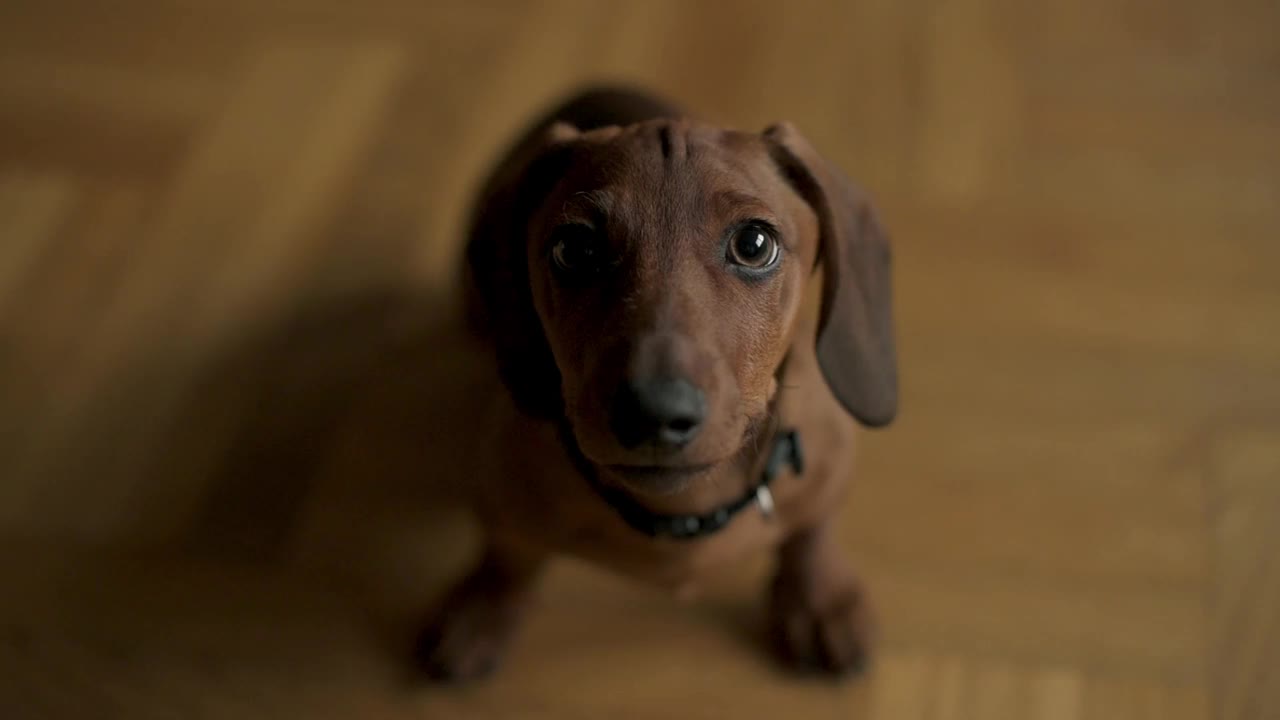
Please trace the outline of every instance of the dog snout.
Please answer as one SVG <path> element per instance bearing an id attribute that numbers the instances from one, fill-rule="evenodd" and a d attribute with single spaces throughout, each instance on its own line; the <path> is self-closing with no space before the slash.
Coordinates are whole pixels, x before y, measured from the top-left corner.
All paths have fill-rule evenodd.
<path id="1" fill-rule="evenodd" d="M 677 450 L 691 442 L 698 433 L 706 416 L 706 401 L 704 392 L 686 380 L 678 378 L 657 378 L 634 382 L 624 382 L 616 395 L 611 412 L 611 424 L 613 432 L 622 446 L 630 450 L 646 444 L 661 450 Z"/>

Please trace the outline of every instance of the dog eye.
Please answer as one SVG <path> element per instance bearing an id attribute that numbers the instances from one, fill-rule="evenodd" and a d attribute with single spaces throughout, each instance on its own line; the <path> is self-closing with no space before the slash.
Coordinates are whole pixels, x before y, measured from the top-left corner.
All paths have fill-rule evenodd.
<path id="1" fill-rule="evenodd" d="M 779 244 L 769 229 L 761 225 L 752 223 L 744 226 L 735 232 L 729 243 L 729 258 L 731 262 L 744 267 L 757 270 L 768 268 L 776 262 L 780 254 Z"/>
<path id="2" fill-rule="evenodd" d="M 601 268 L 605 261 L 605 248 L 596 230 L 587 225 L 574 223 L 558 227 L 553 231 L 551 255 L 556 267 L 563 272 L 576 274 Z"/>

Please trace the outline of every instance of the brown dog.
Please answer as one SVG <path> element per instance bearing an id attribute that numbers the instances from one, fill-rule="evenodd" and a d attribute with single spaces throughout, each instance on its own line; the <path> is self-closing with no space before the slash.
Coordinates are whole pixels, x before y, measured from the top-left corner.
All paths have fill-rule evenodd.
<path id="1" fill-rule="evenodd" d="M 758 134 L 730 131 L 687 120 L 675 108 L 638 93 L 598 89 L 578 96 L 533 126 L 492 175 L 476 208 L 468 249 L 468 300 L 473 319 L 492 349 L 511 401 L 493 417 L 493 452 L 468 480 L 487 546 L 477 567 L 450 593 L 418 642 L 419 659 L 432 677 L 463 679 L 486 673 L 496 663 L 546 559 L 569 553 L 635 576 L 687 591 L 704 572 L 761 548 L 778 547 L 779 566 L 770 594 L 771 635 L 788 663 L 835 672 L 858 668 L 866 659 L 871 630 L 864 596 L 840 556 L 830 525 L 850 472 L 856 424 L 885 426 L 897 412 L 897 376 L 891 315 L 888 241 L 864 196 L 786 123 Z M 816 268 L 821 268 L 821 297 L 809 291 Z"/>

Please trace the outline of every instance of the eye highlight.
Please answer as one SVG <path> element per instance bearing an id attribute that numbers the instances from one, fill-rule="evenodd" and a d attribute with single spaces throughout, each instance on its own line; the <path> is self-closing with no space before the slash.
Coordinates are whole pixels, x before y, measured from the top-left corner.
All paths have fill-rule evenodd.
<path id="1" fill-rule="evenodd" d="M 556 270 L 562 274 L 575 276 L 599 270 L 606 264 L 606 247 L 598 232 L 590 226 L 580 223 L 570 223 L 554 228 L 551 237 L 551 258 Z"/>
<path id="2" fill-rule="evenodd" d="M 767 270 L 776 264 L 781 254 L 779 243 L 771 228 L 759 222 L 748 222 L 735 230 L 728 241 L 727 255 L 730 262 L 741 267 L 755 271 Z"/>

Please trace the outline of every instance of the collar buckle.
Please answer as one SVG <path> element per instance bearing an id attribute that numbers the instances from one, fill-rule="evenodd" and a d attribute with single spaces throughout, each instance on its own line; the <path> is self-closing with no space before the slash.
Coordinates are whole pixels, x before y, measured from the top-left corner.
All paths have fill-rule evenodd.
<path id="1" fill-rule="evenodd" d="M 755 497 L 756 504 L 759 506 L 762 516 L 766 519 L 771 519 L 774 514 L 775 506 L 772 494 L 766 485 L 761 484 L 756 488 Z"/>

